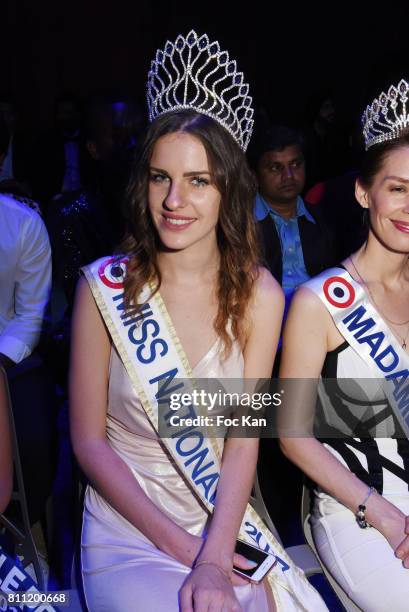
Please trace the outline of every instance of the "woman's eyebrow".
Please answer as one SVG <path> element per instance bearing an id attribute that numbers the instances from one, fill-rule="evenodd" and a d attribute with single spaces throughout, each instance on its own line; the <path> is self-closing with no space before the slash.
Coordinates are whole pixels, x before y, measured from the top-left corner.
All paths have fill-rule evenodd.
<path id="1" fill-rule="evenodd" d="M 212 176 L 212 173 L 207 170 L 199 170 L 197 171 L 193 171 L 187 172 L 182 175 L 185 177 L 189 177 L 206 174 L 207 175 Z M 169 173 L 165 170 L 151 165 L 149 169 L 166 175 L 169 176 Z"/>
<path id="2" fill-rule="evenodd" d="M 389 179 L 390 180 L 394 180 L 406 183 L 409 183 L 409 178 L 405 178 L 394 175 L 390 175 L 383 178 L 382 182 L 384 182 Z"/>
<path id="3" fill-rule="evenodd" d="M 187 177 L 192 176 L 196 176 L 200 174 L 206 174 L 210 176 L 211 176 L 211 171 L 210 173 L 207 169 L 206 171 L 193 171 L 185 173 L 184 174 L 183 176 Z"/>
<path id="4" fill-rule="evenodd" d="M 168 174 L 165 170 L 152 166 L 150 166 L 149 169 L 161 173 L 168 175 Z"/>

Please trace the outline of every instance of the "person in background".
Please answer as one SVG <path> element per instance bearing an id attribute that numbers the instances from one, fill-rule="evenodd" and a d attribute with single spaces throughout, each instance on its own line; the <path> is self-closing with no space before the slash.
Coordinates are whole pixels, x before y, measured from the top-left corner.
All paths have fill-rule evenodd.
<path id="1" fill-rule="evenodd" d="M 272 126 L 267 132 L 263 132 L 256 141 L 250 155 L 250 161 L 257 177 L 258 191 L 255 202 L 255 215 L 260 231 L 265 264 L 282 287 L 286 298 L 286 312 L 293 294 L 297 286 L 333 263 L 334 256 L 330 234 L 317 208 L 313 209 L 304 202 L 301 195 L 305 186 L 306 171 L 302 137 L 298 132 L 285 126 Z"/>
<path id="2" fill-rule="evenodd" d="M 260 131 L 250 152 L 249 159 L 257 178 L 258 190 L 255 201 L 255 212 L 265 265 L 281 285 L 285 295 L 284 321 L 293 295 L 298 286 L 334 262 L 334 254 L 330 232 L 324 222 L 318 208 L 309 207 L 302 198 L 306 175 L 303 139 L 298 131 L 285 126 L 271 126 L 268 130 Z M 263 497 L 274 522 L 286 544 L 297 544 L 302 536 L 293 527 L 298 524 L 298 509 L 300 505 L 302 474 L 293 464 L 283 457 L 276 439 L 263 438 L 260 442 L 258 471 Z M 276 487 L 273 492 L 269 484 L 272 457 L 274 457 Z M 279 347 L 274 364 L 273 377 L 278 375 L 281 351 Z M 287 485 L 289 479 L 295 484 L 289 492 Z"/>
<path id="3" fill-rule="evenodd" d="M 336 260 L 341 261 L 346 258 L 348 254 L 358 249 L 366 239 L 367 233 L 366 218 L 354 195 L 356 178 L 359 174 L 357 170 L 352 170 L 342 175 L 329 179 L 324 182 L 315 184 L 305 195 L 305 201 L 313 208 L 318 206 L 322 216 L 334 239 L 334 249 L 337 255 Z"/>
<path id="4" fill-rule="evenodd" d="M 36 350 L 45 322 L 51 287 L 51 251 L 46 228 L 40 216 L 34 210 L 10 197 L 0 193 L 0 365 L 6 369 L 9 383 L 31 522 L 35 522 L 41 518 L 45 509 L 45 502 L 50 493 L 53 478 L 54 426 L 55 419 L 54 390 L 40 354 Z"/>
<path id="5" fill-rule="evenodd" d="M 76 95 L 67 92 L 62 94 L 56 99 L 54 107 L 54 123 L 50 130 L 41 136 L 35 143 L 31 158 L 30 174 L 33 191 L 33 197 L 38 200 L 44 208 L 51 206 L 50 201 L 54 198 L 58 198 L 62 194 L 76 191 L 82 186 L 84 175 L 84 160 L 85 152 L 82 128 L 82 105 L 80 100 Z"/>
<path id="6" fill-rule="evenodd" d="M 5 125 L 1 129 L 0 143 L 1 147 L 0 156 L 0 191 L 5 192 L 15 193 L 22 196 L 30 196 L 31 192 L 29 168 L 29 143 L 25 134 L 21 126 L 19 111 L 16 102 L 12 96 L 4 92 L 0 92 L 0 123 Z M 5 137 L 7 140 L 7 144 L 3 143 Z"/>
<path id="7" fill-rule="evenodd" d="M 76 285 L 80 276 L 80 268 L 109 251 L 113 252 L 120 241 L 125 230 L 125 222 L 122 210 L 122 202 L 129 177 L 131 163 L 136 155 L 142 134 L 141 113 L 138 106 L 130 99 L 113 95 L 98 95 L 91 98 L 86 106 L 84 131 L 87 156 L 84 162 L 84 186 L 77 191 L 64 194 L 47 209 L 46 222 L 51 241 L 53 257 L 53 315 L 54 329 L 52 342 L 49 349 L 53 356 L 52 362 L 55 375 L 61 386 L 65 388 L 68 369 L 71 317 Z"/>
<path id="8" fill-rule="evenodd" d="M 367 233 L 366 218 L 355 197 L 355 184 L 361 164 L 363 147 L 363 139 L 361 131 L 361 122 L 357 120 L 351 123 L 349 131 L 349 140 L 348 163 L 345 168 L 345 172 L 339 175 L 317 183 L 308 189 L 305 195 L 305 201 L 312 206 L 318 205 L 323 217 L 333 236 L 338 262 L 343 260 L 352 252 L 356 251 L 366 240 Z"/>
<path id="9" fill-rule="evenodd" d="M 313 94 L 307 102 L 305 112 L 305 121 L 302 133 L 305 140 L 305 152 L 308 166 L 307 189 L 318 182 L 337 176 L 345 171 L 349 154 L 348 145 L 347 131 L 342 124 L 340 114 L 333 93 L 328 89 L 323 88 Z"/>
<path id="10" fill-rule="evenodd" d="M 46 221 L 53 249 L 55 281 L 63 288 L 69 311 L 71 312 L 76 284 L 80 274 L 80 267 L 89 263 L 108 251 L 113 251 L 123 236 L 125 224 L 122 212 L 122 201 L 129 176 L 130 168 L 140 141 L 142 129 L 139 109 L 133 101 L 112 96 L 96 96 L 88 102 L 85 113 L 85 142 L 87 157 L 84 162 L 85 174 L 85 184 L 82 188 L 64 195 L 48 210 Z"/>
<path id="11" fill-rule="evenodd" d="M 18 182 L 13 178 L 10 179 L 6 179 L 0 182 L 0 193 L 3 193 L 24 204 L 31 208 L 41 215 L 42 213 L 41 209 L 38 203 L 26 196 L 27 191 L 22 184 Z M 5 121 L 0 116 L 0 170 L 6 162 L 5 162 L 9 145 L 10 133 Z"/>

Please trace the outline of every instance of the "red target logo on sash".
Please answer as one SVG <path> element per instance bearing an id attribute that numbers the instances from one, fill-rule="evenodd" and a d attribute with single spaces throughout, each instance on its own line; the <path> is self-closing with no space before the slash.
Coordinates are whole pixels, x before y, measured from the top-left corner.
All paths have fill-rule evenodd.
<path id="1" fill-rule="evenodd" d="M 350 283 L 341 277 L 337 276 L 334 276 L 327 279 L 324 284 L 323 287 L 324 294 L 328 302 L 333 306 L 339 308 L 347 308 L 355 301 L 355 291 Z"/>
<path id="2" fill-rule="evenodd" d="M 114 289 L 122 289 L 124 285 L 123 281 L 126 271 L 127 258 L 118 259 L 117 257 L 113 257 L 105 261 L 99 266 L 98 273 L 101 280 L 107 287 Z"/>

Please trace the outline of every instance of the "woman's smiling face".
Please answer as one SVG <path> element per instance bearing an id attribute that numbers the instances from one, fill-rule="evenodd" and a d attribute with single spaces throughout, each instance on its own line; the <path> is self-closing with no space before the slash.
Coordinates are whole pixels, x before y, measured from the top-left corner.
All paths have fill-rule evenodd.
<path id="1" fill-rule="evenodd" d="M 356 195 L 361 206 L 369 209 L 370 226 L 373 233 L 382 244 L 389 249 L 396 252 L 409 253 L 409 146 L 403 146 L 389 152 L 386 156 L 370 187 L 363 187 L 357 181 Z"/>
<path id="2" fill-rule="evenodd" d="M 214 179 L 205 148 L 199 139 L 185 132 L 176 132 L 160 137 L 155 144 L 150 162 L 148 199 L 151 216 L 162 243 L 167 248 L 173 250 L 181 250 L 200 243 L 209 248 L 216 244 L 216 229 L 218 221 L 221 198 L 220 194 L 214 183 Z"/>

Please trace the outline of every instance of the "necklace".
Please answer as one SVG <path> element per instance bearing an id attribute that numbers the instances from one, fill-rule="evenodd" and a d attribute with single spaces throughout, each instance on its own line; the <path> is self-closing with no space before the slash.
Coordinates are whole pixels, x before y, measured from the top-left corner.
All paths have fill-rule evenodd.
<path id="1" fill-rule="evenodd" d="M 409 324 L 409 320 L 402 322 L 396 322 L 387 317 L 384 313 L 380 308 L 375 299 L 372 292 L 366 282 L 361 275 L 358 270 L 351 256 L 348 258 L 360 280 L 368 292 L 372 302 L 376 308 L 380 313 L 384 319 L 394 326 L 401 326 Z M 404 337 L 398 332 L 395 330 L 396 335 L 398 336 L 401 342 L 401 347 L 406 350 L 406 341 L 408 337 L 409 333 L 409 326 Z"/>

